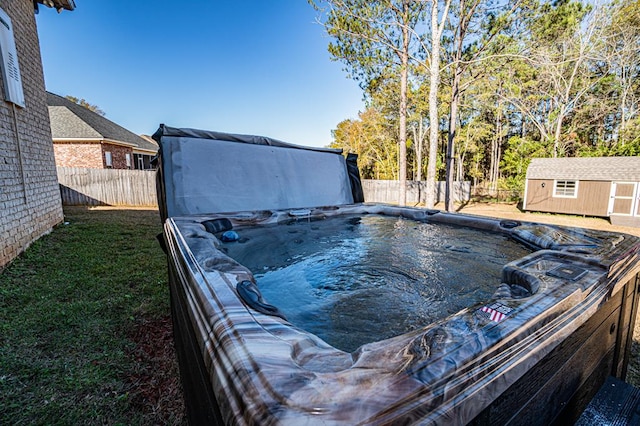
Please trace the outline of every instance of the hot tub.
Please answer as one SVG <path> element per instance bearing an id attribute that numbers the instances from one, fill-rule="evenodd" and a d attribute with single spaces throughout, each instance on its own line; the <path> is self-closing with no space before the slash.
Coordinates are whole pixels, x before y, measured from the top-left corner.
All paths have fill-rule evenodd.
<path id="1" fill-rule="evenodd" d="M 637 303 L 639 238 L 626 235 L 485 218 L 423 209 L 363 203 L 353 156 L 347 163 L 339 151 L 298 147 L 264 138 L 161 126 L 155 137 L 160 144 L 159 197 L 165 227 L 175 338 L 189 418 L 192 423 L 261 424 L 544 424 L 575 419 L 608 374 L 624 378 Z M 415 263 L 395 268 L 401 257 L 415 257 Z M 378 265 L 391 274 L 367 273 Z M 435 296 L 429 292 L 436 286 L 442 289 Z M 357 273 L 344 277 L 351 267 Z M 422 234 L 424 239 L 406 240 Z"/>

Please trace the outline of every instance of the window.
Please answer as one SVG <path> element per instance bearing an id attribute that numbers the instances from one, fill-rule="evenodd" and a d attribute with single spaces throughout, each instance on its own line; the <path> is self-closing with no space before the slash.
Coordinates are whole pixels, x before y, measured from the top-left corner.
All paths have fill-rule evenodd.
<path id="1" fill-rule="evenodd" d="M 128 153 L 125 154 L 126 163 L 126 167 L 130 169 L 131 167 L 131 155 Z"/>
<path id="2" fill-rule="evenodd" d="M 577 198 L 578 182 L 574 180 L 557 180 L 554 184 L 554 192 L 553 196 L 556 197 Z"/>
<path id="3" fill-rule="evenodd" d="M 112 153 L 108 151 L 105 151 L 105 163 L 106 167 L 112 167 Z"/>

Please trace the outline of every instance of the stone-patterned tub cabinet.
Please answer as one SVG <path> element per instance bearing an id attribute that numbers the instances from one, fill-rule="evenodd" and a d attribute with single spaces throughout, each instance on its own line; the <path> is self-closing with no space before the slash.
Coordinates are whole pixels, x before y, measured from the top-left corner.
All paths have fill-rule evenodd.
<path id="1" fill-rule="evenodd" d="M 548 424 L 574 421 L 607 376 L 625 377 L 637 305 L 640 239 L 628 235 L 485 218 L 407 207 L 347 202 L 324 207 L 307 207 L 301 219 L 301 204 L 276 209 L 265 202 L 265 208 L 235 213 L 201 212 L 187 213 L 173 199 L 182 195 L 181 186 L 188 187 L 190 194 L 205 193 L 188 185 L 205 188 L 215 180 L 175 181 L 173 171 L 188 175 L 197 164 L 184 162 L 186 146 L 170 148 L 175 139 L 205 139 L 208 135 L 161 130 L 157 136 L 164 156 L 159 175 L 161 209 L 165 215 L 164 236 L 168 251 L 169 277 L 176 344 L 189 417 L 192 424 L 287 425 L 320 424 Z M 505 265 L 493 297 L 412 332 L 364 345 L 352 353 L 341 351 L 269 311 L 270 306 L 261 304 L 259 291 L 247 294 L 247 285 L 256 281 L 249 270 L 224 254 L 215 223 L 241 232 L 246 227 L 272 226 L 298 220 L 313 220 L 320 227 L 324 218 L 351 214 L 396 216 L 442 226 L 470 227 L 500 233 L 529 246 L 533 253 Z M 209 161 L 199 167 L 217 170 Z M 195 197 L 183 203 L 200 206 Z"/>

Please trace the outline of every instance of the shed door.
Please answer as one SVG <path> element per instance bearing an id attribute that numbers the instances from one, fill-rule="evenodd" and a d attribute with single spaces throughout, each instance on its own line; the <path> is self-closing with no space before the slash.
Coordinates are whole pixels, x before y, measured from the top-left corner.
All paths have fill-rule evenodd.
<path id="1" fill-rule="evenodd" d="M 609 215 L 640 216 L 640 206 L 638 200 L 638 183 L 632 182 L 612 182 L 608 211 Z"/>

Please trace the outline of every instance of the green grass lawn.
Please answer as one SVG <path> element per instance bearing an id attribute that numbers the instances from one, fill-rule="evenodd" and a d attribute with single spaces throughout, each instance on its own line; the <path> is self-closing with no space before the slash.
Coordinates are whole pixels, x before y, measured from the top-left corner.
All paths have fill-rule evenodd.
<path id="1" fill-rule="evenodd" d="M 179 424 L 185 422 L 170 331 L 166 259 L 155 237 L 162 229 L 157 211 L 139 210 L 89 210 L 85 208 L 65 208 L 65 222 L 36 242 L 22 255 L 0 273 L 0 424 Z"/>

